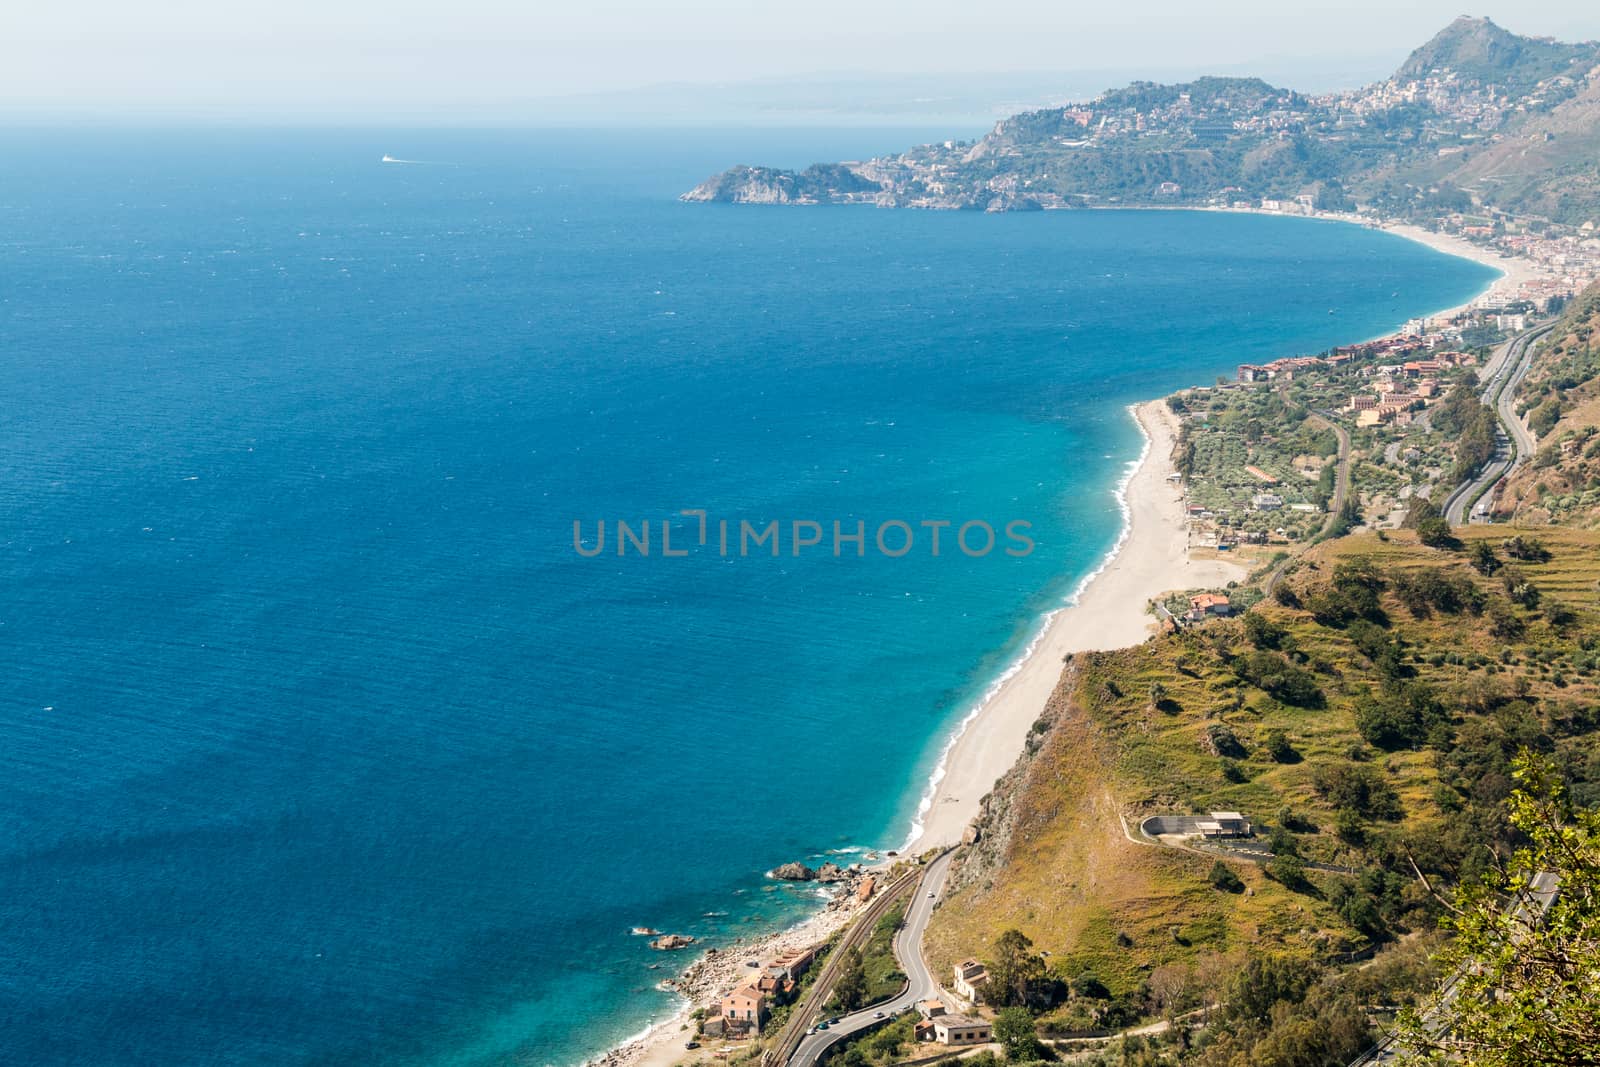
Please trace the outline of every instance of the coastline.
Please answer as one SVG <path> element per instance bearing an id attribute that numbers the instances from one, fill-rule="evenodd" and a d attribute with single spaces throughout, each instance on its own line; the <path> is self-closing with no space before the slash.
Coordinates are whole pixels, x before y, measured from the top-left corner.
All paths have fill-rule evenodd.
<path id="1" fill-rule="evenodd" d="M 1149 400 L 1128 409 L 1145 437 L 1144 451 L 1116 491 L 1125 519 L 1121 536 L 1100 567 L 1085 578 L 1067 605 L 1051 613 L 1021 659 L 1005 672 L 947 742 L 929 790 L 924 794 L 907 852 L 956 844 L 996 780 L 1010 770 L 1059 680 L 1064 658 L 1073 653 L 1118 649 L 1141 643 L 1155 632 L 1154 617 L 1146 610 L 1151 599 L 1174 589 L 1221 586 L 1248 576 L 1245 566 L 1220 559 L 1195 560 L 1190 557 L 1182 491 L 1170 478 L 1175 472 L 1171 457 L 1177 434 L 1177 421 L 1162 400 Z"/>
<path id="2" fill-rule="evenodd" d="M 1110 650 L 1140 643 L 1150 635 L 1154 623 L 1142 611 L 1147 600 L 1174 589 L 1221 585 L 1246 577 L 1246 568 L 1221 560 L 1190 561 L 1187 549 L 1173 550 L 1179 538 L 1187 542 L 1182 492 L 1166 479 L 1174 472 L 1171 456 L 1176 437 L 1176 421 L 1161 398 L 1129 406 L 1145 438 L 1144 451 L 1115 491 L 1125 519 L 1121 535 L 1098 569 L 1086 576 L 1065 606 L 1046 615 L 1042 629 L 951 734 L 925 787 L 903 852 L 956 844 L 994 782 L 1011 768 L 1060 676 L 1063 656 L 1077 652 Z M 1467 302 L 1419 316 L 1423 320 L 1453 317 L 1498 287 L 1515 286 L 1542 275 L 1536 264 L 1526 258 L 1501 256 L 1464 238 L 1438 233 L 1408 223 L 1384 222 L 1331 213 L 1296 216 L 1250 208 L 1153 208 L 1157 210 L 1209 210 L 1340 223 L 1384 231 L 1444 254 L 1476 262 L 1500 274 Z"/>
<path id="3" fill-rule="evenodd" d="M 1096 570 L 1085 576 L 1066 605 L 1050 613 L 1024 653 L 998 679 L 946 743 L 903 853 L 958 843 L 984 795 L 1013 764 L 1060 677 L 1063 657 L 1069 653 L 1120 648 L 1142 642 L 1154 632 L 1154 618 L 1146 609 L 1149 600 L 1172 589 L 1220 585 L 1246 577 L 1246 567 L 1225 560 L 1190 560 L 1182 491 L 1170 478 L 1178 423 L 1163 400 L 1149 400 L 1127 408 L 1144 437 L 1143 450 L 1115 490 L 1124 519 L 1120 536 Z M 800 924 L 699 958 L 674 984 L 685 999 L 677 1012 L 590 1062 L 601 1067 L 670 1067 L 683 1055 L 682 1034 L 692 1009 L 744 975 L 743 962 L 821 941 L 848 922 L 856 909 L 838 899 Z"/>
<path id="4" fill-rule="evenodd" d="M 1411 223 L 1377 220 L 1350 214 L 1327 212 L 1299 215 L 1251 208 L 1216 207 L 1212 208 L 1179 208 L 1155 210 L 1199 210 L 1283 218 L 1303 218 L 1308 220 L 1352 225 L 1391 234 L 1424 246 L 1436 252 L 1477 263 L 1497 272 L 1500 276 L 1466 302 L 1418 316 L 1422 320 L 1447 319 L 1471 309 L 1476 302 L 1501 287 L 1516 291 L 1523 283 L 1548 276 L 1535 262 L 1522 256 L 1506 256 L 1459 236 L 1433 231 Z"/>
<path id="5" fill-rule="evenodd" d="M 1170 477 L 1176 473 L 1172 458 L 1179 426 L 1161 397 L 1127 407 L 1144 438 L 1143 448 L 1114 492 L 1124 518 L 1119 537 L 1096 568 L 1084 577 L 1063 606 L 1048 613 L 1022 653 L 1009 664 L 947 738 L 921 797 L 902 854 L 958 844 L 984 797 L 1024 751 L 1027 736 L 1059 681 L 1065 657 L 1074 653 L 1113 650 L 1139 644 L 1155 633 L 1154 617 L 1145 609 L 1157 595 L 1179 589 L 1222 586 L 1248 577 L 1248 567 L 1224 559 L 1191 559 L 1182 488 Z M 673 1067 L 682 1056 L 681 1036 L 693 1008 L 730 986 L 742 975 L 740 960 L 770 955 L 822 941 L 847 923 L 855 910 L 836 901 L 803 922 L 746 943 L 734 942 L 715 957 L 700 957 L 674 984 L 685 999 L 676 1013 L 588 1062 L 599 1067 Z M 1238 208 L 1156 208 L 1160 210 L 1211 210 L 1305 218 L 1382 230 L 1440 252 L 1486 265 L 1501 275 L 1464 304 L 1418 316 L 1424 320 L 1452 317 L 1502 285 L 1516 286 L 1541 274 L 1535 264 L 1521 257 L 1504 257 L 1466 240 L 1403 223 L 1386 223 L 1332 214 L 1300 216 Z"/>
<path id="6" fill-rule="evenodd" d="M 710 954 L 703 954 L 679 975 L 668 981 L 681 998 L 678 1008 L 666 1019 L 651 1022 L 645 1029 L 585 1063 L 590 1067 L 672 1067 L 683 1055 L 684 1030 L 694 1009 L 752 973 L 744 965 L 746 960 L 769 959 L 784 952 L 806 948 L 825 940 L 848 923 L 858 909 L 852 896 L 842 895 L 803 921 L 761 937 L 737 940 Z"/>

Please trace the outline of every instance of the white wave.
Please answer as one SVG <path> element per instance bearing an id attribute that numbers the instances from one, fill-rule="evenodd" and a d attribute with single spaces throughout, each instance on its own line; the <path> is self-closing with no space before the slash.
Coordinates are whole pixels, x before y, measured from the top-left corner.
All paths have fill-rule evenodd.
<path id="1" fill-rule="evenodd" d="M 1124 473 L 1113 492 L 1122 520 L 1117 539 L 1095 568 L 1082 578 L 1060 606 L 1045 612 L 1023 650 L 986 688 L 983 694 L 965 713 L 944 744 L 934 768 L 923 790 L 907 837 L 899 850 L 908 852 L 926 830 L 926 817 L 933 805 L 939 785 L 947 775 L 949 758 L 962 737 L 1006 683 L 1020 671 L 1036 652 L 1057 616 L 1078 603 L 1084 591 L 1111 565 L 1125 545 L 1131 533 L 1131 507 L 1128 501 L 1128 489 L 1135 474 L 1148 457 L 1153 441 L 1135 415 L 1136 405 L 1128 405 L 1126 410 L 1139 430 L 1143 443 L 1138 457 L 1125 465 Z"/>
<path id="2" fill-rule="evenodd" d="M 671 1027 L 681 1027 L 688 1019 L 690 1007 L 688 999 L 679 994 L 675 994 L 679 1003 L 676 1011 L 665 1019 L 657 1020 L 653 1018 L 643 1029 L 618 1041 L 608 1051 L 583 1062 L 585 1067 L 601 1063 L 618 1051 L 629 1046 L 648 1041 L 658 1032 Z"/>

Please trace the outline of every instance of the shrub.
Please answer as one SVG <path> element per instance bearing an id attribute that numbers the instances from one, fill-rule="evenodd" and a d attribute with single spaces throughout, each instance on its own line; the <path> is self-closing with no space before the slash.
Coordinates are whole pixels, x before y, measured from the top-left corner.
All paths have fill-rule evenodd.
<path id="1" fill-rule="evenodd" d="M 1325 702 L 1325 696 L 1310 673 L 1291 664 L 1280 655 L 1264 651 L 1258 651 L 1233 658 L 1231 667 L 1239 677 L 1286 704 L 1302 707 L 1321 707 Z"/>
<path id="2" fill-rule="evenodd" d="M 1267 867 L 1267 874 L 1276 881 L 1288 888 L 1297 890 L 1307 886 L 1304 864 L 1299 857 L 1292 855 L 1275 856 Z"/>
<path id="3" fill-rule="evenodd" d="M 1216 889 L 1230 893 L 1242 893 L 1245 888 L 1245 884 L 1231 868 L 1221 860 L 1216 860 L 1208 876 L 1208 882 Z"/>
<path id="4" fill-rule="evenodd" d="M 1275 762 L 1282 764 L 1294 763 L 1299 761 L 1301 757 L 1295 749 L 1284 731 L 1280 730 L 1272 730 L 1267 733 L 1264 740 L 1264 748 L 1271 759 Z"/>
<path id="5" fill-rule="evenodd" d="M 1320 765 L 1313 774 L 1313 787 L 1337 808 L 1378 819 L 1397 820 L 1402 816 L 1402 811 L 1398 795 L 1379 770 L 1370 764 L 1344 763 Z"/>

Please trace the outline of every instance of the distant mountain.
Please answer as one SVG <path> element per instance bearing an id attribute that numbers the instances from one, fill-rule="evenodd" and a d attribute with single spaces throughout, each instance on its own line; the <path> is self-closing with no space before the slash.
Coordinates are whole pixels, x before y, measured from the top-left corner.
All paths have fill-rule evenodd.
<path id="1" fill-rule="evenodd" d="M 1486 19 L 1459 18 L 1411 55 L 1393 77 L 1359 89 L 1310 96 L 1254 78 L 1208 77 L 1170 86 L 1138 81 L 1085 102 L 1024 112 L 1003 120 L 979 140 L 917 146 L 895 155 L 798 172 L 748 166 L 716 176 L 683 198 L 735 202 L 870 203 L 886 206 L 1003 211 L 1127 204 L 1204 205 L 1271 202 L 1329 209 L 1369 208 L 1386 216 L 1428 220 L 1465 214 L 1535 226 L 1600 221 L 1600 45 L 1516 36 Z"/>
<path id="2" fill-rule="evenodd" d="M 1396 80 L 1405 81 L 1422 79 L 1433 73 L 1454 72 L 1464 77 L 1484 82 L 1502 81 L 1514 87 L 1528 88 L 1545 79 L 1564 74 L 1584 75 L 1596 62 L 1595 44 L 1565 44 L 1546 38 L 1523 37 L 1503 29 L 1488 19 L 1461 16 L 1425 44 L 1414 51 L 1394 76 Z"/>

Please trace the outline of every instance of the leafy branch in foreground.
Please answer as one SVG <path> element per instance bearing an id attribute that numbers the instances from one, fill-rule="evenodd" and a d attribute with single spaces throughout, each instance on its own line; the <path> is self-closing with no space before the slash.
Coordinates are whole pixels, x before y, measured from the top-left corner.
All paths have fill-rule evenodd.
<path id="1" fill-rule="evenodd" d="M 1575 811 L 1551 762 L 1524 751 L 1514 763 L 1516 787 L 1509 800 L 1511 822 L 1529 842 L 1488 874 L 1483 883 L 1458 890 L 1446 921 L 1457 933 L 1443 960 L 1455 973 L 1423 1011 L 1402 1014 L 1398 1042 L 1420 1062 L 1468 1062 L 1478 1067 L 1577 1067 L 1600 1064 L 1600 830 L 1600 812 Z"/>

